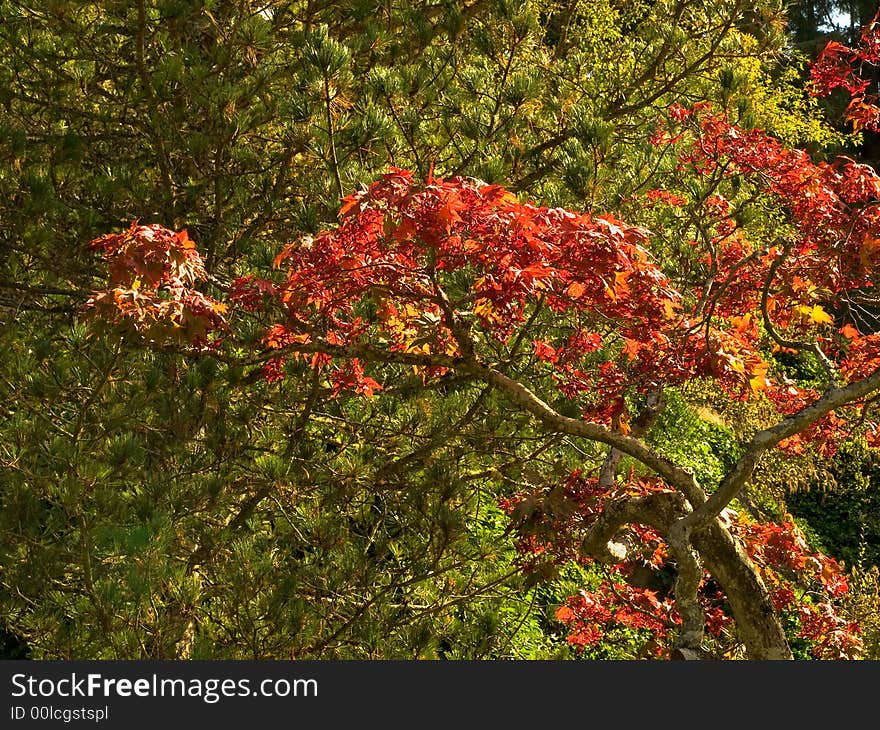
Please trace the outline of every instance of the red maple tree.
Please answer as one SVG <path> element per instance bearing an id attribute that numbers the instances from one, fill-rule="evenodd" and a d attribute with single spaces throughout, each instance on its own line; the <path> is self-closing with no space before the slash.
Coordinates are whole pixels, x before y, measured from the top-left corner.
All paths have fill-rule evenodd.
<path id="1" fill-rule="evenodd" d="M 880 253 L 880 179 L 872 169 L 845 158 L 819 165 L 759 130 L 744 130 L 700 105 L 691 109 L 675 106 L 652 141 L 674 155 L 681 174 L 704 181 L 707 192 L 695 200 L 680 190 L 651 190 L 643 204 L 684 211 L 698 221 L 699 240 L 681 241 L 681 252 L 653 253 L 651 232 L 608 215 L 580 213 L 523 202 L 502 187 L 466 178 L 416 180 L 412 173 L 397 168 L 342 201 L 339 226 L 286 246 L 274 263 L 285 272 L 281 282 L 244 276 L 227 287 L 233 325 L 235 308 L 269 317 L 258 358 L 267 381 L 285 378 L 285 360 L 298 358 L 325 374 L 334 394 L 379 395 L 400 364 L 417 370 L 427 382 L 452 372 L 492 386 L 546 433 L 562 433 L 611 447 L 600 474 L 574 473 L 547 493 L 518 495 L 503 501 L 519 534 L 524 566 L 569 559 L 605 563 L 609 579 L 597 590 L 572 596 L 557 613 L 575 646 L 591 645 L 616 625 L 649 630 L 660 653 L 699 656 L 704 635 L 735 630 L 752 658 L 791 657 L 779 615 L 796 615 L 817 656 L 858 656 L 858 629 L 836 615 L 833 601 L 847 586 L 838 563 L 812 550 L 792 523 L 758 524 L 729 509 L 764 452 L 772 448 L 832 455 L 840 439 L 861 433 L 876 438 L 868 399 L 880 389 L 880 336 L 831 316 L 855 291 L 869 288 Z M 153 342 L 172 336 L 205 348 L 211 335 L 227 327 L 225 305 L 194 290 L 205 270 L 189 238 L 154 226 L 133 226 L 128 232 L 95 241 L 109 262 L 110 288 L 94 295 L 90 307 Z M 735 464 L 709 494 L 692 473 L 659 454 L 642 438 L 663 403 L 663 391 L 698 377 L 711 379 L 732 399 L 767 398 L 779 417 L 745 443 Z M 742 225 L 732 193 L 743 181 L 785 219 L 765 235 Z M 821 367 L 825 383 L 806 387 L 788 378 L 773 358 L 780 352 L 812 357 Z M 675 570 L 674 588 L 663 595 L 625 580 L 638 566 Z M 579 416 L 564 415 L 547 403 L 560 393 L 577 406 Z M 625 453 L 642 471 L 621 478 L 616 467 Z"/>

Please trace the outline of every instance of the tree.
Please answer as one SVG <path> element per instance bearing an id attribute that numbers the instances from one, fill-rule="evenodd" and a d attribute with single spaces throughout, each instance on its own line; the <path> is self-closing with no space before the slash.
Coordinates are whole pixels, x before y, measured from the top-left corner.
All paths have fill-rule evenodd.
<path id="1" fill-rule="evenodd" d="M 791 5 L 789 12 L 791 27 L 796 41 L 803 43 L 816 43 L 820 36 L 832 33 L 843 35 L 845 41 L 855 41 L 864 28 L 869 25 L 876 12 L 876 6 L 868 0 L 800 0 Z"/>
<path id="2" fill-rule="evenodd" d="M 691 271 L 675 273 L 691 287 L 681 292 L 649 256 L 647 231 L 606 216 L 597 217 L 522 204 L 501 187 L 456 178 L 415 183 L 410 172 L 397 170 L 343 202 L 340 227 L 286 248 L 275 261 L 288 267 L 285 282 L 239 280 L 231 298 L 253 311 L 268 299 L 277 301 L 283 317 L 263 338 L 271 358 L 261 371 L 268 380 L 283 378 L 283 356 L 304 356 L 316 377 L 325 369 L 334 395 L 344 391 L 380 398 L 383 386 L 365 371 L 365 363 L 415 367 L 427 385 L 450 374 L 491 387 L 538 422 L 546 435 L 565 434 L 611 446 L 602 475 L 591 481 L 575 471 L 566 481 L 567 497 L 581 512 L 582 554 L 599 559 L 626 555 L 612 539 L 625 524 L 649 525 L 649 539 L 667 544 L 676 566 L 675 607 L 681 623 L 678 651 L 699 652 L 706 618 L 696 595 L 708 577 L 718 583 L 751 658 L 784 658 L 791 655 L 774 610 L 795 601 L 788 579 L 774 574 L 774 596 L 720 517 L 748 480 L 764 450 L 775 447 L 830 449 L 850 424 L 834 412 L 856 407 L 864 422 L 870 408 L 865 402 L 880 388 L 876 335 L 861 333 L 850 324 L 838 329 L 821 304 L 864 285 L 873 265 L 880 179 L 868 168 L 849 162 L 818 166 L 759 132 L 744 132 L 717 115 L 674 107 L 670 119 L 682 126 L 675 140 L 694 135 L 678 160 L 713 190 L 701 200 L 704 240 L 687 243 L 701 253 Z M 713 377 L 731 398 L 764 393 L 783 417 L 755 434 L 709 496 L 692 475 L 633 437 L 626 397 L 644 397 L 646 410 L 658 408 L 663 391 L 700 375 Z M 805 551 L 789 525 L 778 528 L 739 526 L 761 570 L 800 569 L 834 596 L 846 586 L 835 563 Z M 788 214 L 788 231 L 759 248 L 746 239 L 721 191 L 743 177 Z M 115 287 L 113 316 L 153 336 L 156 316 L 181 327 L 189 321 L 186 299 L 170 286 L 171 301 L 181 301 L 184 311 L 157 309 L 149 292 Z M 768 343 L 785 352 L 814 356 L 826 371 L 823 389 L 801 388 L 784 377 L 773 378 L 761 347 Z M 136 228 L 97 240 L 110 261 L 113 284 L 133 274 L 118 272 L 117 257 L 150 252 L 155 237 L 150 229 Z M 622 488 L 615 478 L 617 452 L 627 455 L 654 474 Z M 846 655 L 858 642 L 832 619 L 831 627 L 822 624 L 823 643 Z M 536 392 L 551 383 L 575 405 L 582 418 L 563 415 Z M 688 202 L 666 191 L 652 191 L 648 198 L 676 207 Z M 165 235 L 170 255 L 189 242 Z M 149 315 L 128 305 L 127 296 L 144 301 Z"/>
<path id="3" fill-rule="evenodd" d="M 797 85 L 798 57 L 782 56 L 784 20 L 773 3 L 683 2 L 589 3 L 360 4 L 163 2 L 130 4 L 4 3 L 4 128 L 2 286 L 4 309 L 4 451 L 4 608 L 7 624 L 41 656 L 505 656 L 516 653 L 524 625 L 537 656 L 555 652 L 553 611 L 565 595 L 536 582 L 524 605 L 499 495 L 515 510 L 517 492 L 565 482 L 577 467 L 606 454 L 547 428 L 473 373 L 380 371 L 363 356 L 338 369 L 319 369 L 287 352 L 296 342 L 253 358 L 288 284 L 269 272 L 279 241 L 328 228 L 342 193 L 394 163 L 429 175 L 476 175 L 557 206 L 615 210 L 618 217 L 650 226 L 654 269 L 668 272 L 669 290 L 687 296 L 702 265 L 686 239 L 700 238 L 712 184 L 680 168 L 669 142 L 668 106 L 709 101 L 745 128 L 764 125 L 785 142 L 818 145 L 837 138 L 818 119 L 814 101 Z M 440 354 L 443 309 L 412 311 L 372 286 L 358 305 L 359 317 L 433 356 Z M 552 351 L 563 347 L 545 305 L 528 327 L 507 318 L 522 348 L 504 371 L 516 376 L 538 350 L 550 360 L 526 380 L 566 417 L 580 418 L 576 401 L 554 391 Z M 724 179 L 736 219 L 760 239 L 766 200 L 737 178 Z M 650 440 L 650 390 L 624 389 L 607 374 L 628 407 L 607 414 Z M 138 216 L 146 222 L 99 246 L 110 261 L 111 287 L 101 284 L 92 254 L 81 244 Z M 640 313 L 621 307 L 608 315 L 622 328 L 632 316 L 666 316 L 671 294 Z M 98 332 L 81 325 L 81 305 L 91 298 L 90 310 L 121 326 Z M 632 359 L 621 372 L 633 375 L 646 351 L 630 321 Z M 490 307 L 472 327 L 501 332 Z M 761 377 L 759 355 L 741 354 L 754 379 Z M 640 246 L 639 228 L 608 221 Z M 464 214 L 453 205 L 444 213 L 451 232 Z M 187 237 L 150 226 L 154 221 L 189 231 Z M 536 300 L 523 294 L 522 315 L 530 317 Z M 525 281 L 542 279 L 525 265 Z M 73 636 L 73 622 L 90 628 Z M 669 204 L 686 194 L 687 207 Z"/>

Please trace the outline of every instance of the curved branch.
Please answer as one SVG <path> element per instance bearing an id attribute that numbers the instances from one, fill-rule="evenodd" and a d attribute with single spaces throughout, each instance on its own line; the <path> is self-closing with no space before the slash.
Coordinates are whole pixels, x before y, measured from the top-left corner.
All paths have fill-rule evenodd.
<path id="1" fill-rule="evenodd" d="M 755 434 L 743 454 L 709 499 L 695 508 L 693 512 L 682 519 L 684 529 L 692 529 L 705 525 L 718 516 L 736 495 L 749 479 L 760 456 L 782 440 L 802 431 L 829 413 L 840 407 L 861 399 L 880 389 L 880 367 L 870 376 L 843 387 L 835 387 L 826 392 L 821 398 L 775 425 Z"/>
<path id="2" fill-rule="evenodd" d="M 335 345 L 319 339 L 306 343 L 295 343 L 270 352 L 273 358 L 286 352 L 307 353 L 321 353 L 340 358 L 359 358 L 365 361 L 422 366 L 441 366 L 474 376 L 496 387 L 515 404 L 535 417 L 550 431 L 567 434 L 606 444 L 634 458 L 658 474 L 669 484 L 680 491 L 695 508 L 706 501 L 706 496 L 693 474 L 652 450 L 639 439 L 623 435 L 603 425 L 562 415 L 524 385 L 474 358 L 455 357 L 439 354 L 423 354 L 389 350 L 362 343 Z"/>
<path id="3" fill-rule="evenodd" d="M 480 379 L 501 391 L 513 403 L 532 415 L 549 430 L 607 444 L 633 457 L 655 472 L 679 492 L 662 493 L 610 504 L 585 538 L 582 550 L 587 554 L 607 559 L 612 554 L 608 544 L 621 525 L 631 521 L 652 525 L 669 538 L 679 564 L 680 589 L 676 586 L 676 604 L 686 623 L 678 647 L 689 653 L 702 635 L 702 626 L 695 626 L 702 618 L 694 587 L 702 576 L 700 561 L 691 551 L 692 545 L 705 567 L 723 586 L 751 659 L 791 659 L 791 653 L 766 588 L 751 561 L 717 516 L 749 476 L 759 453 L 784 438 L 803 429 L 836 407 L 880 389 L 880 369 L 867 379 L 830 392 L 816 403 L 777 425 L 756 435 L 749 450 L 709 501 L 693 474 L 653 451 L 639 440 L 618 433 L 600 424 L 563 416 L 524 385 L 476 359 L 390 351 L 364 344 L 335 345 L 319 340 L 287 346 L 284 350 L 291 352 L 323 353 L 342 358 L 358 357 L 369 361 L 427 366 L 440 365 Z M 732 492 L 728 499 L 721 496 Z"/>
<path id="4" fill-rule="evenodd" d="M 588 530 L 581 544 L 581 553 L 601 562 L 619 562 L 620 556 L 609 545 L 619 530 L 627 524 L 642 524 L 651 526 L 662 534 L 666 533 L 673 522 L 688 511 L 687 504 L 678 492 L 661 492 L 643 496 L 617 499 L 604 504 L 601 513 Z"/>
<path id="5" fill-rule="evenodd" d="M 560 414 L 521 383 L 488 366 L 475 361 L 460 361 L 453 367 L 473 374 L 494 385 L 520 407 L 534 416 L 551 431 L 572 435 L 607 444 L 632 457 L 651 469 L 684 495 L 694 508 L 706 501 L 706 496 L 693 474 L 652 450 L 640 440 L 616 432 L 600 424 L 569 417 Z"/>
<path id="6" fill-rule="evenodd" d="M 688 537 L 708 571 L 720 584 L 727 598 L 741 638 L 746 647 L 750 659 L 763 660 L 792 658 L 783 630 L 773 609 L 769 594 L 754 565 L 739 543 L 716 518 L 702 529 L 696 530 Z M 671 543 L 670 533 L 688 511 L 688 506 L 681 495 L 675 492 L 661 492 L 643 496 L 618 499 L 604 505 L 602 512 L 587 532 L 581 546 L 581 554 L 602 561 L 620 561 L 608 545 L 623 525 L 636 523 L 650 525 Z M 676 608 L 685 620 L 677 649 L 681 656 L 700 656 L 697 638 L 702 635 L 702 624 L 696 635 L 690 630 L 676 589 Z M 702 574 L 697 562 L 697 585 Z M 693 577 L 685 573 L 685 583 Z M 682 570 L 680 557 L 679 561 L 678 570 Z M 698 602 L 696 607 L 703 616 Z M 692 600 L 697 601 L 695 591 Z M 683 584 L 682 588 L 693 587 Z"/>
<path id="7" fill-rule="evenodd" d="M 781 255 L 772 261 L 762 289 L 761 298 L 761 314 L 765 329 L 775 343 L 781 347 L 796 350 L 806 350 L 815 354 L 825 372 L 828 387 L 833 387 L 837 385 L 837 374 L 833 364 L 817 342 L 801 342 L 787 340 L 779 335 L 769 315 L 768 306 L 769 292 L 776 274 L 790 252 L 791 245 L 789 242 L 783 249 Z"/>
<path id="8" fill-rule="evenodd" d="M 677 649 L 698 652 L 702 641 L 705 617 L 699 602 L 698 589 L 704 572 L 699 560 L 691 548 L 690 534 L 681 528 L 682 520 L 678 518 L 689 510 L 682 496 L 674 492 L 647 495 L 643 497 L 619 499 L 604 506 L 601 514 L 589 530 L 580 547 L 582 552 L 603 562 L 615 562 L 621 558 L 611 540 L 624 524 L 635 523 L 648 524 L 667 536 L 667 541 L 677 562 L 677 575 L 675 583 L 675 596 L 676 608 L 682 618 L 682 625 L 677 644 Z"/>

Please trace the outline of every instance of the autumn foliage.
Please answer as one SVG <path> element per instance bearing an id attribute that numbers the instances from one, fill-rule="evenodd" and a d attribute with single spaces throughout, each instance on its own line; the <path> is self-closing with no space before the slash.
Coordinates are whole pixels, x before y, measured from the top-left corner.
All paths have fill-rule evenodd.
<path id="1" fill-rule="evenodd" d="M 869 90 L 871 86 L 870 72 L 880 66 L 880 13 L 863 31 L 859 42 L 853 49 L 835 41 L 829 42 L 811 68 L 812 92 L 818 96 L 827 96 L 840 87 L 851 97 L 844 115 L 851 122 L 855 131 L 866 130 L 876 132 L 880 131 L 880 97 Z"/>
<path id="2" fill-rule="evenodd" d="M 726 510 L 722 519 L 742 543 L 771 592 L 774 608 L 798 623 L 798 635 L 809 642 L 813 657 L 829 659 L 858 659 L 862 647 L 858 625 L 839 616 L 833 601 L 847 592 L 848 584 L 841 565 L 834 559 L 810 549 L 802 532 L 788 519 L 781 523 L 758 523 L 737 511 Z M 595 590 L 581 590 L 556 611 L 556 619 L 567 628 L 567 640 L 580 649 L 595 646 L 607 635 L 623 628 L 645 630 L 650 637 L 648 645 L 657 656 L 666 656 L 670 645 L 669 636 L 682 622 L 675 608 L 669 574 L 674 562 L 662 535 L 652 525 L 632 524 L 619 538 L 626 558 L 603 566 L 604 579 Z M 594 477 L 588 477 L 578 470 L 550 492 L 523 493 L 502 501 L 519 533 L 518 548 L 524 570 L 531 573 L 547 573 L 569 560 L 592 564 L 579 550 L 580 539 L 602 513 L 603 506 L 616 500 L 671 491 L 659 479 L 633 478 L 606 488 Z M 729 632 L 734 623 L 723 590 L 707 572 L 700 584 L 700 596 L 708 631 L 722 647 L 733 646 Z"/>
<path id="3" fill-rule="evenodd" d="M 649 231 L 606 215 L 583 214 L 522 203 L 501 187 L 463 178 L 418 183 L 408 171 L 396 170 L 342 202 L 339 227 L 284 248 L 274 263 L 288 271 L 283 283 L 243 276 L 229 286 L 229 300 L 249 311 L 277 305 L 285 317 L 267 331 L 264 342 L 269 350 L 295 349 L 319 337 L 333 346 L 379 339 L 389 351 L 455 358 L 474 330 L 497 342 L 507 342 L 526 320 L 528 307 L 538 303 L 564 318 L 569 328 L 565 339 L 531 341 L 536 357 L 557 371 L 561 389 L 572 394 L 601 385 L 605 393 L 710 374 L 733 390 L 743 386 L 755 393 L 775 386 L 761 348 L 768 337 L 779 350 L 814 342 L 825 349 L 846 381 L 867 374 L 875 335 L 859 333 L 851 324 L 836 328 L 827 308 L 839 305 L 851 290 L 872 285 L 871 274 L 880 255 L 880 180 L 871 168 L 843 158 L 832 164 L 812 162 L 804 151 L 788 149 L 760 130 L 745 131 L 702 108 L 672 108 L 671 133 L 659 142 L 677 152 L 680 166 L 714 183 L 747 176 L 789 212 L 789 233 L 769 241 L 750 240 L 738 224 L 733 203 L 716 192 L 696 202 L 707 238 L 690 243 L 699 253 L 702 278 L 674 286 L 649 251 Z M 90 305 L 112 311 L 111 290 L 117 315 L 146 332 L 157 322 L 196 327 L 194 338 L 221 327 L 224 307 L 192 287 L 206 278 L 200 256 L 186 233 L 133 224 L 128 232 L 100 237 L 91 244 L 107 261 L 112 289 L 95 295 Z M 671 191 L 653 190 L 645 195 L 649 205 L 681 206 L 689 201 Z M 590 373 L 584 369 L 587 358 L 598 365 Z M 371 316 L 365 316 L 364 299 L 372 303 Z"/>
<path id="4" fill-rule="evenodd" d="M 781 418 L 801 418 L 802 425 L 772 443 L 792 453 L 808 448 L 830 457 L 840 439 L 861 432 L 874 439 L 874 422 L 866 398 L 854 396 L 818 412 L 823 397 L 876 374 L 880 360 L 880 336 L 834 317 L 854 291 L 871 287 L 880 252 L 880 179 L 872 169 L 846 158 L 815 164 L 804 151 L 788 149 L 767 133 L 740 128 L 703 105 L 691 108 L 674 106 L 651 142 L 674 156 L 679 173 L 704 182 L 709 192 L 697 198 L 682 190 L 651 190 L 644 195 L 645 207 L 689 212 L 699 220 L 700 239 L 678 242 L 683 269 L 667 273 L 668 252 L 654 252 L 651 232 L 607 214 L 581 213 L 523 202 L 502 187 L 463 177 L 417 179 L 410 171 L 395 169 L 342 201 L 338 226 L 288 245 L 274 260 L 282 279 L 240 278 L 227 287 L 233 337 L 235 317 L 245 313 L 267 319 L 257 360 L 265 381 L 283 380 L 287 359 L 300 359 L 325 377 L 332 394 L 379 395 L 393 378 L 392 365 L 411 367 L 427 382 L 457 371 L 473 376 L 517 362 L 521 389 L 547 384 L 575 405 L 581 420 L 605 429 L 607 444 L 630 433 L 638 399 L 695 378 L 711 378 L 731 399 L 766 399 Z M 189 237 L 155 226 L 132 225 L 129 231 L 92 242 L 108 262 L 110 288 L 93 296 L 89 308 L 155 342 L 170 339 L 203 347 L 208 336 L 227 326 L 226 305 L 194 289 L 207 275 Z M 745 548 L 777 611 L 794 617 L 816 656 L 842 658 L 859 656 L 858 628 L 836 616 L 833 602 L 847 587 L 840 565 L 810 548 L 792 522 L 760 524 L 726 509 L 723 526 Z M 574 595 L 556 612 L 573 645 L 590 646 L 614 626 L 649 631 L 660 655 L 681 621 L 670 589 L 663 593 L 626 582 L 637 567 L 660 573 L 676 564 L 661 530 L 635 522 L 624 530 L 628 545 L 599 588 Z M 546 494 L 522 494 L 504 501 L 518 534 L 525 568 L 567 559 L 590 561 L 578 542 L 610 502 L 673 492 L 678 487 L 658 477 L 633 474 L 610 485 L 577 471 Z M 744 183 L 785 218 L 767 238 L 741 225 L 736 189 Z M 722 638 L 734 622 L 723 588 L 706 572 L 698 595 L 710 635 Z M 844 51 L 830 48 L 813 76 L 827 90 L 837 85 L 863 96 L 867 87 L 843 69 Z M 825 390 L 790 379 L 775 363 L 779 353 L 813 356 L 825 375 Z M 876 62 L 875 22 L 856 55 L 864 62 Z"/>
<path id="5" fill-rule="evenodd" d="M 116 324 L 129 329 L 151 342 L 170 341 L 204 346 L 209 334 L 223 328 L 227 306 L 195 289 L 195 285 L 205 281 L 207 276 L 201 257 L 186 231 L 172 232 L 158 225 L 140 225 L 135 221 L 126 232 L 105 235 L 91 242 L 92 249 L 100 253 L 107 264 L 110 289 L 95 293 L 86 306 Z"/>

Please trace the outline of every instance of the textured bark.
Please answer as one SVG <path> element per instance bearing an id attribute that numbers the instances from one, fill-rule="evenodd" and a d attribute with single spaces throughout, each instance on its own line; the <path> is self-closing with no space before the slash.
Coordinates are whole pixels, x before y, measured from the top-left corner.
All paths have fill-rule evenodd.
<path id="1" fill-rule="evenodd" d="M 682 520 L 677 520 L 668 530 L 667 541 L 677 566 L 677 572 L 674 589 L 676 607 L 682 619 L 682 623 L 675 649 L 691 651 L 699 651 L 704 637 L 705 615 L 699 600 L 699 590 L 704 572 L 699 556 L 691 549 L 692 545 L 690 531 L 682 527 Z"/>
<path id="2" fill-rule="evenodd" d="M 706 568 L 722 587 L 727 597 L 736 623 L 739 636 L 746 648 L 748 658 L 754 660 L 785 660 L 793 658 L 791 651 L 766 587 L 743 549 L 725 527 L 716 519 L 711 525 L 691 536 L 692 542 L 702 558 Z"/>
<path id="3" fill-rule="evenodd" d="M 690 541 L 707 569 L 722 587 L 729 601 L 739 636 L 745 647 L 750 660 L 785 660 L 793 657 L 767 590 L 748 555 L 720 521 L 716 520 L 702 530 L 691 535 Z M 619 556 L 612 554 L 607 547 L 620 528 L 627 524 L 636 523 L 650 525 L 667 538 L 672 526 L 688 513 L 688 505 L 680 494 L 669 492 L 613 501 L 604 507 L 603 512 L 589 530 L 581 546 L 582 553 L 600 561 L 617 560 Z M 697 659 L 703 656 L 696 642 L 685 641 L 677 649 L 678 658 Z"/>
<path id="4" fill-rule="evenodd" d="M 623 526 L 627 524 L 643 524 L 652 526 L 663 535 L 666 535 L 670 526 L 683 515 L 687 513 L 687 504 L 682 496 L 674 492 L 667 492 L 615 500 L 604 505 L 601 513 L 589 529 L 581 545 L 581 551 L 586 555 L 602 562 L 616 562 L 620 559 L 618 555 L 608 550 L 608 545 Z"/>

